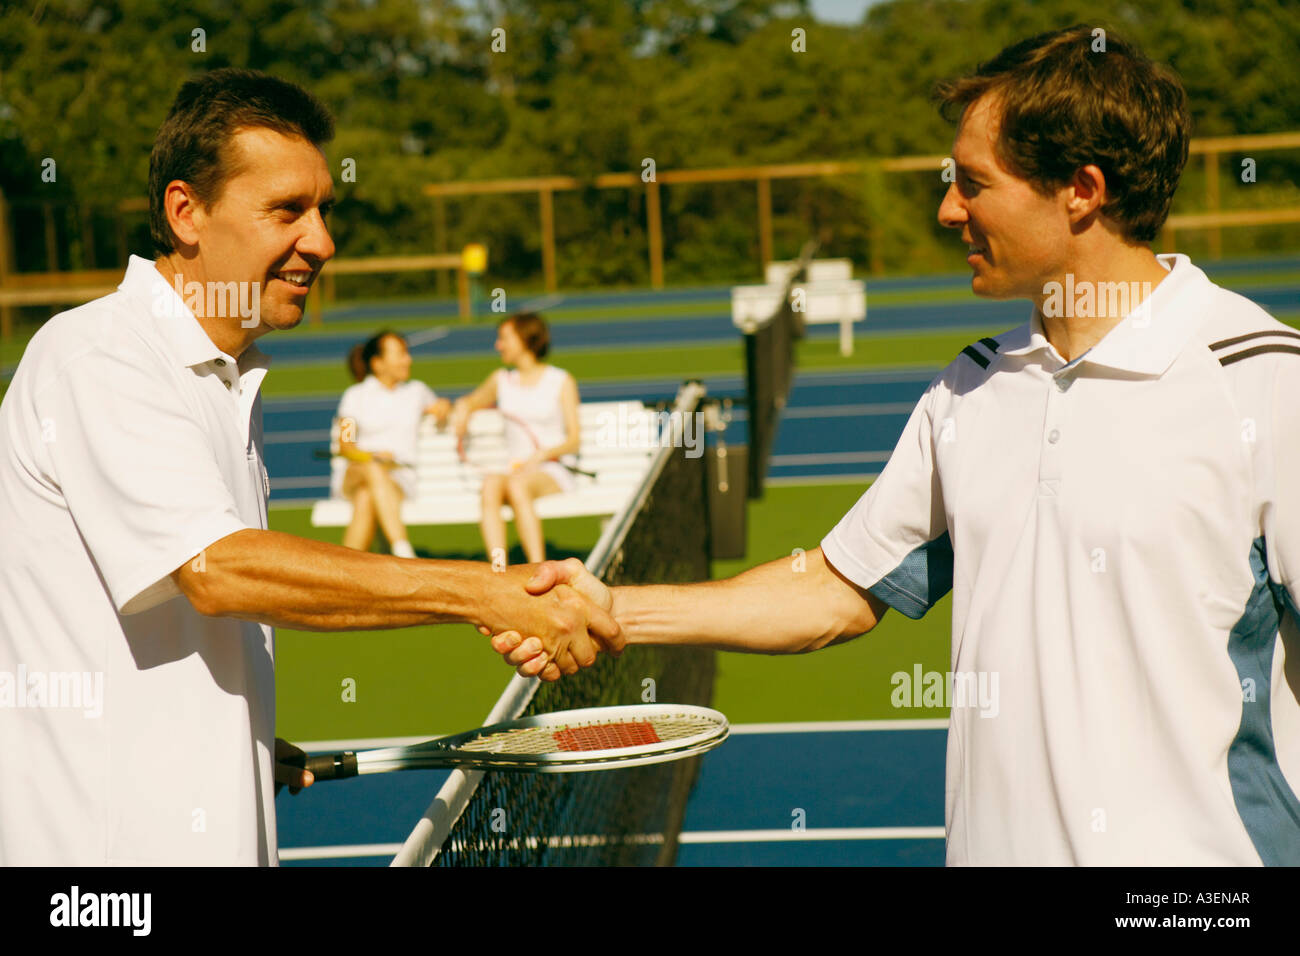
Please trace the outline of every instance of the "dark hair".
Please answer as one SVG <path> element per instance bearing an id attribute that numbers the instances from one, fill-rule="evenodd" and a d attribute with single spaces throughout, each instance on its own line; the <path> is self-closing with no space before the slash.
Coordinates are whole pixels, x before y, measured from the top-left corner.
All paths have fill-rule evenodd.
<path id="1" fill-rule="evenodd" d="M 1044 195 L 1065 186 L 1084 165 L 1096 164 L 1105 176 L 1107 199 L 1101 213 L 1119 224 L 1130 241 L 1151 242 L 1163 224 L 1188 156 L 1191 124 L 1185 91 L 1175 72 L 1146 58 L 1137 47 L 1108 32 L 1094 37 L 1094 27 L 1077 25 L 1064 30 L 1038 35 L 1010 46 L 968 75 L 941 83 L 935 91 L 944 117 L 957 120 L 970 104 L 992 93 L 1001 111 L 996 149 L 1002 163 Z M 1104 52 L 1092 48 L 1104 38 Z"/>
<path id="2" fill-rule="evenodd" d="M 230 138 L 242 128 L 265 127 L 288 136 L 300 136 L 318 147 L 333 138 L 333 120 L 327 109 L 309 93 L 292 83 L 251 70 L 224 67 L 187 80 L 181 87 L 153 142 L 149 173 L 150 235 L 156 252 L 164 255 L 173 251 L 178 242 L 167 221 L 164 199 L 168 184 L 178 179 L 190 185 L 204 205 L 214 203 L 220 198 L 225 181 L 239 171 L 228 148 Z"/>
<path id="3" fill-rule="evenodd" d="M 389 329 L 384 329 L 364 342 L 356 345 L 350 350 L 347 361 L 348 367 L 355 380 L 359 382 L 363 381 L 371 371 L 370 362 L 381 354 L 383 340 L 388 337 L 394 337 L 404 343 L 406 339 L 398 333 Z"/>
<path id="4" fill-rule="evenodd" d="M 499 326 L 507 322 L 511 324 L 527 349 L 538 359 L 542 359 L 548 354 L 550 345 L 549 330 L 546 322 L 540 314 L 532 312 L 518 312 L 502 320 Z"/>

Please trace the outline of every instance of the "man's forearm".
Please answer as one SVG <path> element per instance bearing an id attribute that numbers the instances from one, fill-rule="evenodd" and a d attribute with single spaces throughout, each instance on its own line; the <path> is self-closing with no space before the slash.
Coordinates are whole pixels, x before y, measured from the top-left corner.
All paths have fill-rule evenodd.
<path id="1" fill-rule="evenodd" d="M 857 636 L 873 628 L 887 607 L 834 574 L 818 549 L 796 558 L 784 558 L 764 564 L 725 581 L 615 588 L 613 611 L 629 644 L 686 644 L 727 650 L 777 654 L 810 651 Z"/>
<path id="2" fill-rule="evenodd" d="M 234 617 L 303 630 L 379 629 L 457 621 L 481 622 L 478 613 L 496 582 L 488 565 L 462 561 L 419 561 L 367 553 L 278 532 L 251 529 L 225 537 L 206 550 L 202 562 L 194 562 L 177 572 L 185 578 L 177 582 L 201 613 Z"/>

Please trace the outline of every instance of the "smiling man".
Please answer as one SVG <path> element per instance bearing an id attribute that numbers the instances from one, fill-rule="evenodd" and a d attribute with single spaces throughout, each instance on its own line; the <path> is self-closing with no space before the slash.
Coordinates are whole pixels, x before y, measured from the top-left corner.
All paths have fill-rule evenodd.
<path id="1" fill-rule="evenodd" d="M 530 587 L 537 591 L 565 581 L 612 609 L 629 643 L 702 644 L 728 650 L 791 653 L 817 649 L 868 632 L 890 606 L 916 619 L 952 590 L 952 684 L 997 688 L 997 701 L 953 698 L 947 744 L 946 853 L 949 864 L 1229 865 L 1300 864 L 1300 652 L 1296 630 L 1300 569 L 1300 336 L 1246 299 L 1216 286 L 1184 256 L 1151 252 L 1188 155 L 1190 120 L 1177 77 L 1111 34 L 1100 43 L 1090 27 L 1077 27 L 1017 43 L 971 74 L 940 88 L 944 108 L 960 117 L 953 153 L 957 175 L 938 214 L 967 244 L 975 294 L 1034 303 L 1028 323 L 967 347 L 927 388 L 881 476 L 803 562 L 780 559 L 723 582 L 607 590 L 576 562 L 543 565 Z M 521 673 L 557 678 L 544 641 L 503 632 L 493 644 Z"/>
<path id="2" fill-rule="evenodd" d="M 157 261 L 133 257 L 118 292 L 50 319 L 31 340 L 0 409 L 0 750 L 0 865 L 183 864 L 275 864 L 275 784 L 306 785 L 311 777 L 287 764 L 276 765 L 273 625 L 325 632 L 465 621 L 496 632 L 512 626 L 572 647 L 568 670 L 593 660 L 599 646 L 619 648 L 618 628 L 608 614 L 571 589 L 540 599 L 524 591 L 525 569 L 494 573 L 487 563 L 424 561 L 364 553 L 267 530 L 268 476 L 263 465 L 260 390 L 269 362 L 253 340 L 298 325 L 310 285 L 335 249 L 325 222 L 334 189 L 320 146 L 332 136 L 332 120 L 321 104 L 292 84 L 249 71 L 217 70 L 185 83 L 157 136 L 150 164 L 151 230 Z"/>

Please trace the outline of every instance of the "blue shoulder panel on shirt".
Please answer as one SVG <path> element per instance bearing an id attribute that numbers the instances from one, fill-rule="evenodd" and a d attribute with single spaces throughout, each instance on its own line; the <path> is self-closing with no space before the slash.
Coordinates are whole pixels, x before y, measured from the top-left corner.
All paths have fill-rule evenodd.
<path id="1" fill-rule="evenodd" d="M 946 530 L 942 535 L 920 546 L 907 555 L 897 567 L 868 589 L 871 594 L 911 619 L 919 619 L 953 587 L 953 553 L 949 534 Z"/>
<path id="2" fill-rule="evenodd" d="M 1241 724 L 1228 752 L 1228 768 L 1235 805 L 1264 865 L 1300 866 L 1300 803 L 1283 775 L 1277 757 L 1271 719 L 1271 679 L 1276 638 L 1283 613 L 1297 614 L 1284 588 L 1272 583 L 1268 575 L 1264 537 L 1254 541 L 1249 558 L 1256 582 L 1242 616 L 1230 634 L 1227 650 L 1242 683 L 1243 697 Z"/>

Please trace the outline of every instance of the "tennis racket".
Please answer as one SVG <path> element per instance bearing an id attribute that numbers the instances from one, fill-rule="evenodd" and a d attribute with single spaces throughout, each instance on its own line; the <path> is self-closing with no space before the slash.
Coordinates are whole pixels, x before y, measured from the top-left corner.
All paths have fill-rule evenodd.
<path id="1" fill-rule="evenodd" d="M 497 405 L 497 410 L 507 422 L 512 422 L 521 428 L 529 439 L 535 451 L 540 450 L 541 446 L 537 436 L 528 422 L 518 416 L 503 410 Z M 577 466 L 558 459 L 551 459 L 574 474 L 588 477 L 594 480 L 598 477 L 595 472 L 582 469 Z"/>
<path id="2" fill-rule="evenodd" d="M 331 460 L 335 457 L 344 457 L 340 455 L 336 455 L 327 449 L 315 449 L 313 452 L 313 458 L 320 460 Z M 414 466 L 406 462 L 394 459 L 390 462 L 380 462 L 391 464 L 395 467 L 408 468 L 413 468 Z"/>
<path id="3" fill-rule="evenodd" d="M 509 474 L 511 470 L 505 459 L 500 441 L 481 435 L 476 437 L 471 429 L 458 439 L 456 448 L 460 481 L 465 489 L 477 491 L 482 486 L 483 480 L 488 474 Z M 520 424 L 535 450 L 541 447 L 530 427 L 519 418 L 494 407 L 503 419 Z M 563 462 L 556 462 L 573 473 L 596 479 L 597 474 Z"/>
<path id="4" fill-rule="evenodd" d="M 481 488 L 485 477 L 489 474 L 502 472 L 504 467 L 504 455 L 500 450 L 500 444 L 490 439 L 475 439 L 470 431 L 457 440 L 456 448 L 458 473 L 463 489 L 468 492 L 478 492 Z"/>
<path id="5" fill-rule="evenodd" d="M 686 705 L 634 705 L 561 711 L 513 720 L 413 745 L 285 760 L 312 772 L 316 780 L 335 780 L 366 774 L 408 770 L 439 769 L 555 773 L 617 769 L 671 761 L 701 754 L 719 745 L 728 736 L 729 726 L 724 714 L 708 708 Z"/>

